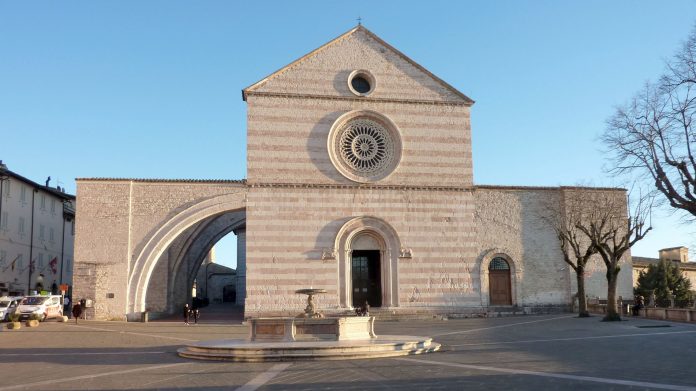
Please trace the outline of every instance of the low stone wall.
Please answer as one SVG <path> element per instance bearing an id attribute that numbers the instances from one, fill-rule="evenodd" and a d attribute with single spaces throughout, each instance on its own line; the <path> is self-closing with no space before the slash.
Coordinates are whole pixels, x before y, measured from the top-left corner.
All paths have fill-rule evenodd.
<path id="1" fill-rule="evenodd" d="M 651 319 L 670 320 L 670 321 L 689 322 L 696 323 L 696 308 L 645 308 L 641 310 L 641 316 Z"/>
<path id="2" fill-rule="evenodd" d="M 606 314 L 606 304 L 601 304 L 597 303 L 589 304 L 589 302 L 587 306 L 588 308 L 588 312 L 596 314 Z M 620 316 L 627 316 L 631 315 L 630 310 L 630 303 L 625 303 L 620 306 Z"/>
<path id="3" fill-rule="evenodd" d="M 640 316 L 650 319 L 667 320 L 672 321 L 696 323 L 696 308 L 670 308 L 648 307 L 640 310 Z M 588 304 L 588 312 L 596 314 L 606 314 L 606 304 Z M 625 305 L 623 305 L 621 313 L 622 316 L 631 316 L 630 307 Z"/>

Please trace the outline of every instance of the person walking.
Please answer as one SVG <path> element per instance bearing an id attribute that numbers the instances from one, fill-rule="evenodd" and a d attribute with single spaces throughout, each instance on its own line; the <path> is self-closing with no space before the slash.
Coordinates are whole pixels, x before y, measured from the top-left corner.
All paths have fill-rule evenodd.
<path id="1" fill-rule="evenodd" d="M 80 314 L 82 314 L 84 320 L 85 318 L 86 320 L 86 312 L 87 304 L 87 300 L 83 298 L 79 301 L 80 309 Z M 79 318 L 79 315 L 78 316 Z"/>
<path id="2" fill-rule="evenodd" d="M 194 320 L 194 323 L 197 324 L 198 322 L 199 317 L 200 313 L 198 308 L 194 309 L 193 308 L 192 312 Z"/>
<path id="3" fill-rule="evenodd" d="M 63 315 L 67 316 L 70 315 L 71 305 L 71 303 L 70 296 L 64 296 L 64 301 L 63 303 L 64 307 L 63 311 Z"/>
<path id="4" fill-rule="evenodd" d="M 78 323 L 78 319 L 82 313 L 82 307 L 79 303 L 79 302 L 75 304 L 72 309 L 72 314 L 75 319 L 76 324 Z"/>
<path id="5" fill-rule="evenodd" d="M 189 306 L 187 302 L 184 306 L 183 310 L 184 322 L 187 325 L 189 325 L 190 313 L 191 312 Z"/>

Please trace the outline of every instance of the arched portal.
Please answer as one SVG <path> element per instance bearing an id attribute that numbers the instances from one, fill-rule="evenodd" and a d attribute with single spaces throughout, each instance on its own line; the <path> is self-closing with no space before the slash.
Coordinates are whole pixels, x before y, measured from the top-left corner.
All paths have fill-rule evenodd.
<path id="1" fill-rule="evenodd" d="M 480 287 L 481 301 L 483 306 L 504 305 L 516 305 L 517 303 L 520 276 L 523 272 L 521 264 L 508 255 L 510 250 L 497 248 L 489 250 L 482 256 L 480 266 Z"/>
<path id="2" fill-rule="evenodd" d="M 192 287 L 197 277 L 201 277 L 199 271 L 216 243 L 231 232 L 244 227 L 245 221 L 245 211 L 233 211 L 205 219 L 189 228 L 173 241 L 157 262 L 145 295 L 146 309 L 152 313 L 175 313 L 183 304 L 192 302 Z M 208 298 L 210 268 L 206 265 L 202 278 L 198 283 L 198 287 L 203 289 L 204 295 L 198 298 Z"/>
<path id="3" fill-rule="evenodd" d="M 336 237 L 335 245 L 339 266 L 339 300 L 342 307 L 351 308 L 361 300 L 371 300 L 379 306 L 384 307 L 393 307 L 398 306 L 398 261 L 401 247 L 401 243 L 395 229 L 384 221 L 376 217 L 364 216 L 351 219 L 342 226 Z"/>
<path id="4" fill-rule="evenodd" d="M 144 240 L 141 249 L 136 254 L 133 270 L 129 277 L 128 302 L 128 314 L 135 314 L 147 310 L 147 295 L 150 284 L 162 280 L 165 276 L 155 274 L 153 277 L 153 272 L 165 253 L 170 250 L 170 246 L 176 241 L 180 242 L 180 255 L 168 268 L 175 269 L 187 264 L 196 265 L 197 259 L 202 261 L 201 254 L 206 254 L 216 241 L 226 233 L 242 225 L 245 218 L 245 192 L 236 192 L 213 197 L 194 204 L 183 210 L 179 211 L 169 220 L 160 226 Z M 214 222 L 224 214 L 228 216 L 232 213 L 237 213 L 236 224 L 230 224 L 226 228 L 217 231 L 218 238 L 214 234 L 215 230 L 206 231 L 206 227 L 214 226 Z M 190 284 L 188 290 L 187 298 L 190 294 Z M 193 282 L 192 278 L 186 284 Z M 201 234 L 208 231 L 208 235 Z M 201 267 L 199 262 L 196 267 Z M 172 305 L 176 305 L 176 299 Z"/>

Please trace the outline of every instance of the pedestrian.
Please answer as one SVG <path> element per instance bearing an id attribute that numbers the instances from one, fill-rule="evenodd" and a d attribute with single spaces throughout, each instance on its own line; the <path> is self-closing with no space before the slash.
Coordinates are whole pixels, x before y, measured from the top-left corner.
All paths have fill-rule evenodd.
<path id="1" fill-rule="evenodd" d="M 78 303 L 77 303 L 73 306 L 72 310 L 72 314 L 74 317 L 77 325 L 78 322 L 78 319 L 82 313 L 82 308 L 80 304 Z"/>
<path id="2" fill-rule="evenodd" d="M 194 321 L 195 324 L 197 324 L 199 317 L 200 313 L 198 308 L 192 310 Z"/>
<path id="3" fill-rule="evenodd" d="M 86 319 L 86 313 L 87 301 L 86 299 L 82 299 L 79 301 L 80 309 L 80 314 L 84 315 L 83 316 L 83 319 Z"/>
<path id="4" fill-rule="evenodd" d="M 184 322 L 187 325 L 189 325 L 190 313 L 190 309 L 188 304 L 187 302 L 184 306 L 183 310 Z"/>
<path id="5" fill-rule="evenodd" d="M 71 307 L 71 303 L 70 296 L 64 296 L 64 304 L 63 302 L 64 308 L 64 315 L 69 315 Z"/>

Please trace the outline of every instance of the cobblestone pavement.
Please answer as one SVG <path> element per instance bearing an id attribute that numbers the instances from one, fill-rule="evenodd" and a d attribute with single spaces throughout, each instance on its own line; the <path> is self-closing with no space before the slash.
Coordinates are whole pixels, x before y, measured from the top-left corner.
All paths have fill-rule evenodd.
<path id="1" fill-rule="evenodd" d="M 215 389 L 224 390 L 372 390 L 383 389 L 426 390 L 551 390 L 560 389 L 597 390 L 643 390 L 647 389 L 696 390 L 696 377 L 693 370 L 696 359 L 696 325 L 630 318 L 622 322 L 604 323 L 597 317 L 579 319 L 570 315 L 425 321 L 377 322 L 377 334 L 428 335 L 443 344 L 443 352 L 426 355 L 384 359 L 273 363 L 202 362 L 180 358 L 175 354 L 177 348 L 191 341 L 227 338 L 245 338 L 247 326 L 202 324 L 186 326 L 179 322 L 129 323 L 82 321 L 78 324 L 47 322 L 36 328 L 0 331 L 0 390 L 145 390 L 168 389 L 191 390 Z"/>

